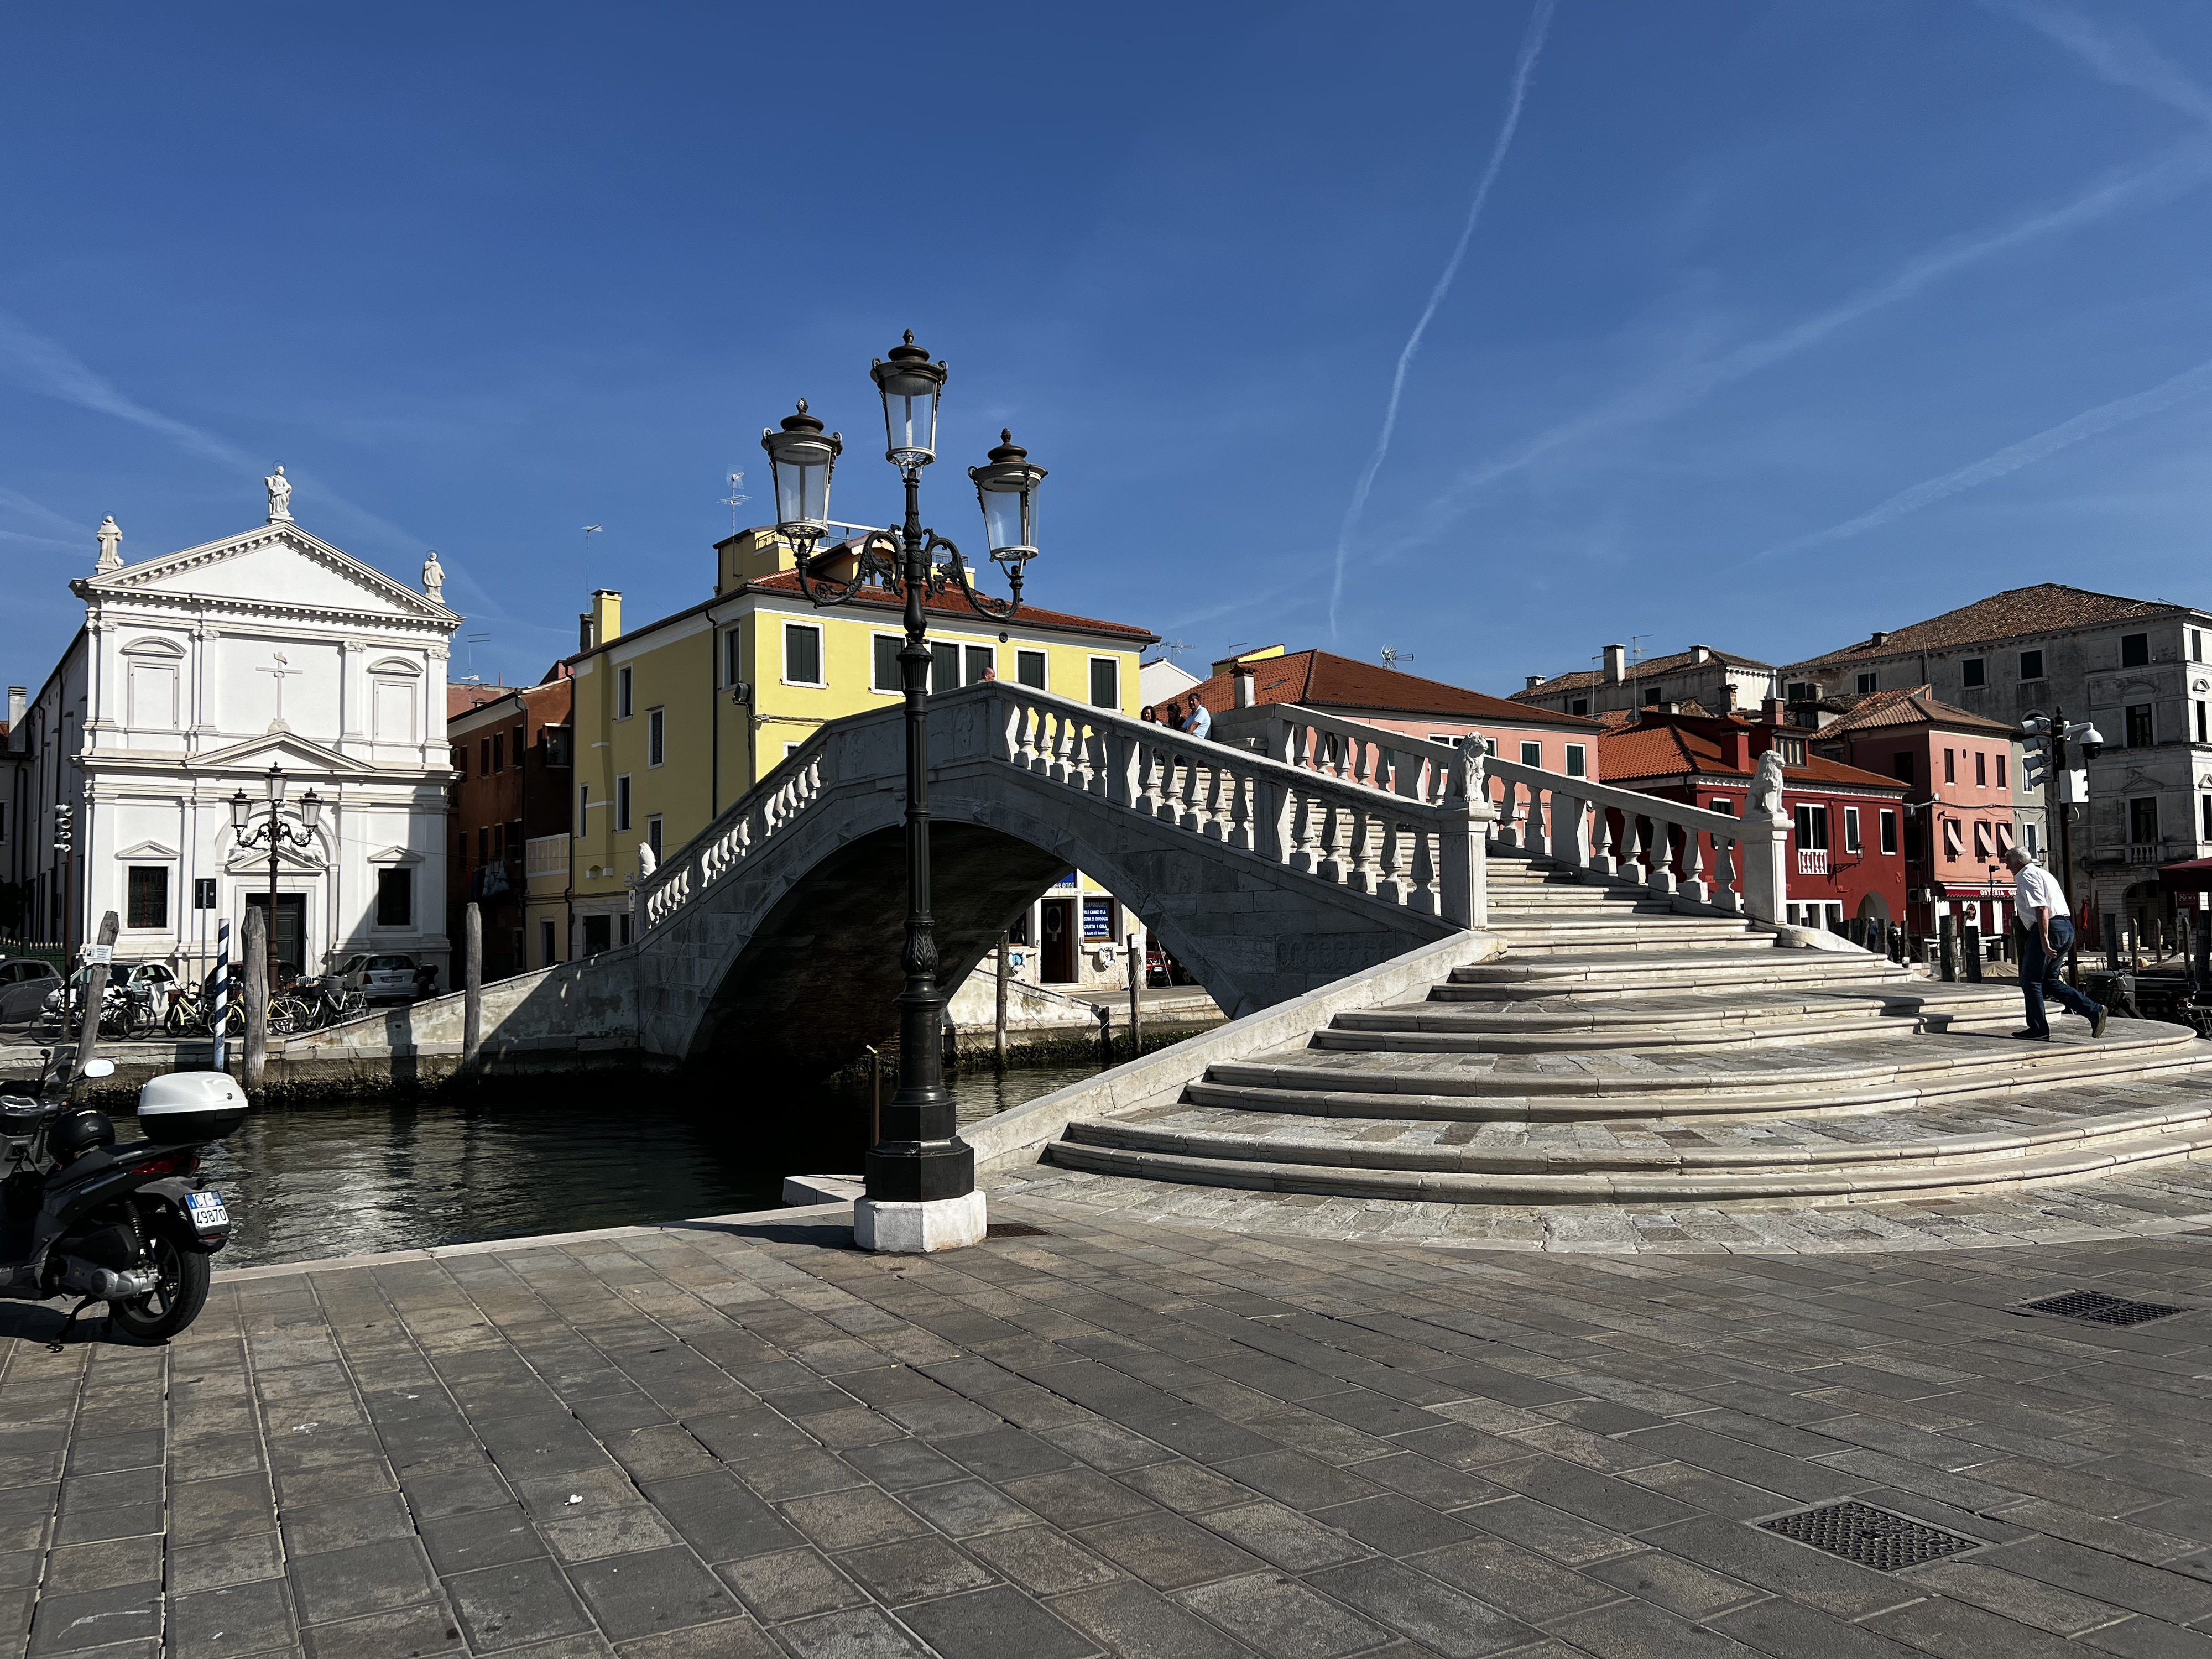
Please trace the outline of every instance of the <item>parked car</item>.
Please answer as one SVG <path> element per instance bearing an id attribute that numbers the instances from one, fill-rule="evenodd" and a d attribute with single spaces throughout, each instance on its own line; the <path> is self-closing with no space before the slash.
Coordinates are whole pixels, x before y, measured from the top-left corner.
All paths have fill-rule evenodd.
<path id="1" fill-rule="evenodd" d="M 1153 988 L 1196 984 L 1195 980 L 1170 953 L 1156 943 L 1148 948 L 1146 961 L 1146 983 Z"/>
<path id="2" fill-rule="evenodd" d="M 109 996 L 125 995 L 142 1005 L 147 1012 L 143 1024 L 159 1025 L 164 1021 L 180 983 L 165 962 L 149 961 L 133 963 L 115 963 L 109 967 L 106 984 Z M 46 982 L 42 1010 L 50 1023 L 59 1023 L 64 1000 L 62 983 L 58 976 Z M 71 976 L 79 1000 L 86 995 L 93 969 L 89 963 L 79 966 Z"/>
<path id="3" fill-rule="evenodd" d="M 417 967 L 412 957 L 396 953 L 352 955 L 333 967 L 331 975 L 348 989 L 358 991 L 368 1004 L 415 1001 L 418 994 Z"/>
<path id="4" fill-rule="evenodd" d="M 47 994 L 60 987 L 60 973 L 52 964 L 39 958 L 0 959 L 0 1024 L 23 1024 L 38 1018 Z"/>

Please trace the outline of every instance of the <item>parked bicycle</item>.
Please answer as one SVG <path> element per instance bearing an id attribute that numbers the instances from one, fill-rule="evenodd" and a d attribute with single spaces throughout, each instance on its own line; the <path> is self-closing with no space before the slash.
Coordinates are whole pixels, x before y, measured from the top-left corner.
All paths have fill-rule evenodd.
<path id="1" fill-rule="evenodd" d="M 321 1029 L 361 1016 L 368 1010 L 362 991 L 332 974 L 313 980 L 303 980 L 293 988 L 291 995 L 308 1007 L 309 1023 L 304 1029 Z"/>

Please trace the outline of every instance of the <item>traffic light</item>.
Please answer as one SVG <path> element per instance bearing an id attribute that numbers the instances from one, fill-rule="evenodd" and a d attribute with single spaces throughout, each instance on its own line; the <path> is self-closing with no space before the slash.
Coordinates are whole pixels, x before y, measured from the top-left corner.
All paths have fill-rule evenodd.
<path id="1" fill-rule="evenodd" d="M 70 849 L 73 838 L 73 807 L 65 804 L 58 804 L 54 809 L 54 851 L 66 854 Z"/>
<path id="2" fill-rule="evenodd" d="M 2051 769 L 2051 740 L 2046 730 L 2044 733 L 2032 733 L 2023 741 L 2021 757 L 2021 781 L 2023 787 L 2031 789 L 2041 789 L 2046 786 Z"/>

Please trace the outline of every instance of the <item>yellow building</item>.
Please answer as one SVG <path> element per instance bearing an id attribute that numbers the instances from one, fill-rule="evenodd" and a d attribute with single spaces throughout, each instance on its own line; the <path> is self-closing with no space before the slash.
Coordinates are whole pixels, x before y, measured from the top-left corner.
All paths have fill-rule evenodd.
<path id="1" fill-rule="evenodd" d="M 574 840 L 570 860 L 574 956 L 627 943 L 631 936 L 630 887 L 640 873 L 639 848 L 672 854 L 775 768 L 826 721 L 893 704 L 903 696 L 896 653 L 903 642 L 900 599 L 872 588 L 852 605 L 817 610 L 799 588 L 792 546 L 769 529 L 750 529 L 719 543 L 714 597 L 632 631 L 623 630 L 620 592 L 600 590 L 581 621 L 584 647 L 574 658 Z M 933 690 L 999 677 L 1134 715 L 1138 709 L 1139 653 L 1158 637 L 1138 626 L 1066 615 L 1028 605 L 1004 623 L 977 616 L 954 591 L 928 603 Z M 1066 982 L 1090 983 L 1111 975 L 1099 963 L 1097 906 L 1086 917 L 1079 897 L 1104 890 L 1079 878 L 1075 911 L 1065 920 L 1091 936 Z M 1037 978 L 1054 917 L 1033 909 L 1024 978 Z M 1121 920 L 1114 907 L 1115 939 L 1137 924 Z"/>

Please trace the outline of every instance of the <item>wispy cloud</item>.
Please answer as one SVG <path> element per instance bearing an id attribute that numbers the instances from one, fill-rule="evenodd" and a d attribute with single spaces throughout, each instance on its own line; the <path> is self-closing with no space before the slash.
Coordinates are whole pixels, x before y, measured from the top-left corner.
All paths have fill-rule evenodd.
<path id="1" fill-rule="evenodd" d="M 1553 454 L 1669 418 L 1721 390 L 1817 346 L 1850 325 L 1916 296 L 1933 285 L 2003 255 L 2090 226 L 2118 212 L 2163 203 L 2200 187 L 2212 174 L 2212 142 L 2194 140 L 2108 174 L 2067 201 L 1998 226 L 1947 240 L 1913 255 L 1890 274 L 1780 331 L 1719 353 L 1684 362 L 1528 439 L 1503 455 L 1468 470 L 1431 503 L 1412 533 L 1416 541 L 1439 532 L 1468 509 L 1480 492 Z"/>
<path id="2" fill-rule="evenodd" d="M 1460 271 L 1478 222 L 1513 140 L 1537 58 L 1547 35 L 1555 0 L 1538 0 L 1524 31 L 1511 82 L 1506 111 L 1455 246 L 1397 360 L 1377 444 L 1357 484 L 1340 531 L 1331 588 L 1328 617 L 1332 643 L 1337 639 L 1339 611 L 1352 536 L 1379 470 L 1388 457 L 1407 374 L 1427 329 Z"/>
<path id="3" fill-rule="evenodd" d="M 21 530 L 0 529 L 0 536 L 8 539 L 58 547 L 90 547 L 94 538 L 92 526 L 76 524 L 32 498 L 9 488 L 0 486 L 0 513 L 27 521 L 56 533 L 43 535 Z"/>
<path id="4" fill-rule="evenodd" d="M 1745 564 L 1857 536 L 1960 493 L 2014 473 L 2076 443 L 2161 411 L 2212 390 L 2212 361 L 2208 361 L 2138 393 L 2103 404 L 1957 470 L 1914 485 L 1854 518 L 1757 555 Z"/>
<path id="5" fill-rule="evenodd" d="M 1990 9 L 2039 31 L 2079 58 L 2103 80 L 2143 93 L 2203 125 L 2212 127 L 2212 96 L 2182 66 L 2163 52 L 2131 22 L 2106 15 L 2095 17 L 2043 0 L 1984 0 Z"/>

